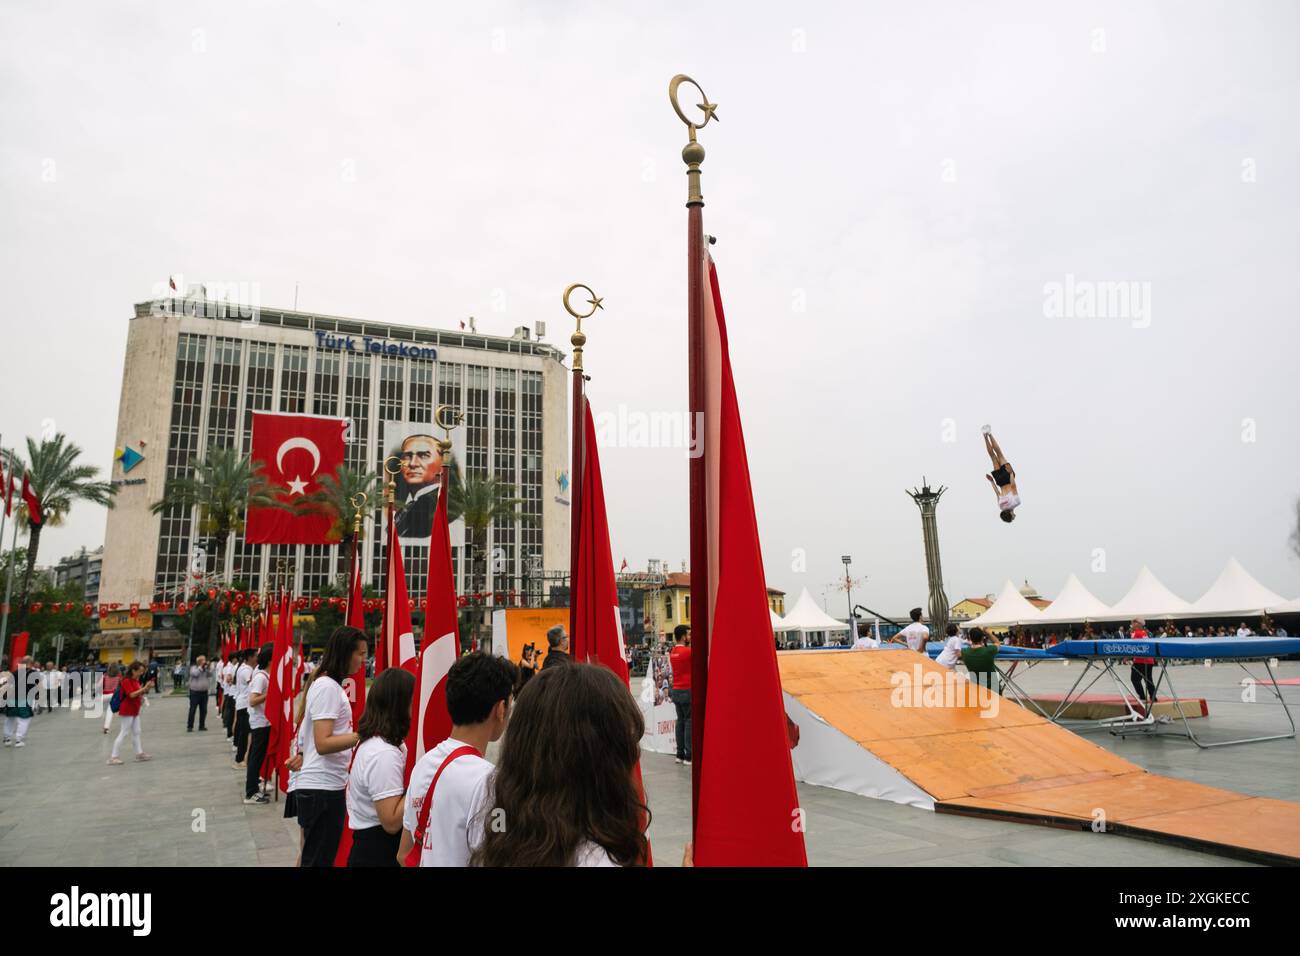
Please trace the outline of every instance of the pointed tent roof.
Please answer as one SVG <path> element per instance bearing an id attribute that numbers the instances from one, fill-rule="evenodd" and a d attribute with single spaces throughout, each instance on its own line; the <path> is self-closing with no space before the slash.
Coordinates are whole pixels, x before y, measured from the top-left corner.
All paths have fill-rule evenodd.
<path id="1" fill-rule="evenodd" d="M 819 631 L 846 630 L 848 625 L 829 616 L 817 605 L 805 586 L 795 605 L 788 610 L 784 618 L 773 624 L 774 629 L 781 632 L 800 631 Z"/>
<path id="2" fill-rule="evenodd" d="M 997 598 L 987 611 L 968 622 L 964 622 L 961 626 L 967 628 L 978 626 L 1002 626 L 1016 624 L 1034 624 L 1040 621 L 1044 612 L 1040 610 L 1028 601 L 1012 581 L 1008 578 Z"/>
<path id="3" fill-rule="evenodd" d="M 779 630 L 782 622 L 782 617 L 769 607 L 772 628 L 775 631 Z"/>
<path id="4" fill-rule="evenodd" d="M 1035 623 L 1060 623 L 1097 620 L 1108 615 L 1111 609 L 1087 590 L 1072 572 L 1057 597 L 1046 610 L 1042 611 Z"/>
<path id="5" fill-rule="evenodd" d="M 1191 604 L 1173 593 L 1160 582 L 1145 564 L 1138 573 L 1133 584 L 1123 598 L 1111 607 L 1107 620 L 1126 620 L 1139 617 L 1153 619 L 1187 615 L 1191 610 Z"/>
<path id="6" fill-rule="evenodd" d="M 1270 613 L 1300 613 L 1300 598 L 1269 608 Z"/>
<path id="7" fill-rule="evenodd" d="M 1191 607 L 1191 611 L 1200 616 L 1233 616 L 1239 614 L 1255 616 L 1263 613 L 1266 608 L 1285 603 L 1283 598 L 1257 582 L 1234 558 L 1230 557 L 1222 572 L 1211 587 Z"/>

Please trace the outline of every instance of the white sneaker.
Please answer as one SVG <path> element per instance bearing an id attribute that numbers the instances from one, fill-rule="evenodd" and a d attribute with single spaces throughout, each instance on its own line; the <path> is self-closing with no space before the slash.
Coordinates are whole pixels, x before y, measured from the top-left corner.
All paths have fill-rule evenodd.
<path id="1" fill-rule="evenodd" d="M 676 764 L 681 765 L 683 762 L 681 758 L 675 758 L 675 760 Z"/>
<path id="2" fill-rule="evenodd" d="M 20 739 L 14 743 L 15 748 L 20 748 L 26 746 L 25 741 Z"/>
<path id="3" fill-rule="evenodd" d="M 7 737 L 3 739 L 3 746 L 7 747 L 12 746 L 12 739 Z"/>
<path id="4" fill-rule="evenodd" d="M 265 805 L 270 802 L 265 793 L 259 792 L 253 796 L 244 798 L 243 804 L 248 805 Z"/>

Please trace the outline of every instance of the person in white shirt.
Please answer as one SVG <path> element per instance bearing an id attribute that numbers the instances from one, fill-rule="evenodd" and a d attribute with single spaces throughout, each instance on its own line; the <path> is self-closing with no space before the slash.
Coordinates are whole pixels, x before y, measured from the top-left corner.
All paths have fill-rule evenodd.
<path id="1" fill-rule="evenodd" d="M 961 658 L 961 651 L 966 644 L 959 632 L 957 624 L 949 623 L 946 628 L 946 640 L 945 645 L 936 659 L 937 663 L 949 669 L 954 669 Z"/>
<path id="2" fill-rule="evenodd" d="M 381 673 L 367 692 L 365 709 L 358 723 L 359 744 L 352 759 L 346 793 L 348 827 L 352 832 L 352 841 L 347 863 L 348 867 L 397 867 L 405 806 L 406 738 L 410 727 L 415 676 L 403 668 L 388 668 Z"/>
<path id="3" fill-rule="evenodd" d="M 851 649 L 856 650 L 877 649 L 881 647 L 881 642 L 873 637 L 869 628 L 865 623 L 858 625 L 858 634 L 852 645 Z"/>
<path id="4" fill-rule="evenodd" d="M 450 736 L 420 758 L 411 772 L 403 821 L 403 831 L 397 857 L 404 862 L 415 846 L 420 845 L 419 866 L 466 867 L 472 850 L 471 821 L 486 799 L 487 783 L 494 766 L 484 758 L 489 743 L 500 740 L 509 720 L 511 698 L 519 672 L 511 660 L 475 651 L 456 660 L 446 678 L 447 707 L 452 724 Z M 422 839 L 417 839 L 422 816 L 426 818 Z M 431 791 L 433 797 L 426 811 L 425 807 Z"/>
<path id="5" fill-rule="evenodd" d="M 235 754 L 233 768 L 241 770 L 245 769 L 244 761 L 247 751 L 249 735 L 248 710 L 248 688 L 254 672 L 252 664 L 258 651 L 246 649 L 238 654 L 239 663 L 236 670 L 234 682 L 235 716 L 234 738 Z"/>
<path id="6" fill-rule="evenodd" d="M 911 650 L 924 653 L 929 637 L 929 628 L 921 622 L 923 611 L 918 607 L 910 610 L 911 623 L 901 630 L 889 640 L 893 643 L 905 643 Z"/>
<path id="7" fill-rule="evenodd" d="M 227 740 L 234 746 L 233 741 L 235 718 L 235 704 L 233 688 L 234 677 L 237 669 L 237 655 L 233 655 L 222 665 L 219 674 L 223 692 L 222 711 L 222 719 L 226 732 Z"/>
<path id="8" fill-rule="evenodd" d="M 520 693 L 482 811 L 475 811 L 472 866 L 645 866 L 648 846 L 645 831 L 648 813 L 636 772 L 645 722 L 627 687 L 610 669 L 597 665 L 576 663 L 542 670 Z"/>
<path id="9" fill-rule="evenodd" d="M 258 653 L 256 660 L 257 668 L 249 680 L 247 691 L 247 718 L 249 741 L 244 804 L 263 805 L 269 804 L 269 798 L 261 789 L 261 769 L 268 749 L 271 725 L 265 711 L 270 682 L 269 670 L 274 654 L 274 644 L 265 644 Z"/>
<path id="10" fill-rule="evenodd" d="M 1253 636 L 1253 632 L 1243 621 L 1239 626 L 1239 627 L 1236 633 L 1237 637 L 1242 638 L 1250 636 Z"/>
<path id="11" fill-rule="evenodd" d="M 984 438 L 986 448 L 993 465 L 992 474 L 985 474 L 995 493 L 1000 511 L 1000 516 L 1003 521 L 1009 523 L 1015 520 L 1014 509 L 1021 504 L 1014 469 L 1006 458 L 996 440 L 992 435 L 990 425 L 984 425 L 981 430 Z"/>
<path id="12" fill-rule="evenodd" d="M 329 639 L 322 660 L 307 686 L 303 719 L 303 746 L 300 769 L 296 769 L 294 800 L 297 819 L 303 833 L 301 867 L 333 867 L 345 823 L 349 752 L 359 743 L 359 735 L 353 731 L 351 701 L 341 685 L 362 666 L 369 651 L 364 631 L 344 626 L 336 629 Z"/>

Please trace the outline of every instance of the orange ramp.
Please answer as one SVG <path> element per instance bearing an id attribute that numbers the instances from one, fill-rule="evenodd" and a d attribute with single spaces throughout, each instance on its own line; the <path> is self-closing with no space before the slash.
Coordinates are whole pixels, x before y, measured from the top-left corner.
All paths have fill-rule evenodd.
<path id="1" fill-rule="evenodd" d="M 901 649 L 872 651 L 796 651 L 777 654 L 787 706 L 801 730 L 801 742 L 792 755 L 800 780 L 947 812 L 1086 829 L 1095 827 L 1259 862 L 1300 863 L 1300 803 L 1266 799 L 1157 775 L 997 695 L 979 700 L 959 687 L 967 683 L 921 654 Z M 939 684 L 957 691 L 926 697 L 921 684 L 934 691 Z"/>

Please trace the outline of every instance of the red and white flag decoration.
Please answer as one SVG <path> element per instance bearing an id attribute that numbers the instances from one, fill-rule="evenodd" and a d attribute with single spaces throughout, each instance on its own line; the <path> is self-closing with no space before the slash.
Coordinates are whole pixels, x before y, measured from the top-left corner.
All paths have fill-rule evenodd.
<path id="1" fill-rule="evenodd" d="M 361 583 L 360 568 L 356 553 L 357 546 L 355 538 L 352 543 L 352 555 L 353 579 L 349 594 L 346 618 L 346 624 L 364 632 L 363 592 Z M 356 730 L 365 707 L 366 697 L 366 665 L 363 661 L 358 671 L 349 678 L 350 686 L 346 688 L 351 705 L 354 732 Z M 376 667 L 376 676 L 380 670 Z"/>
<path id="2" fill-rule="evenodd" d="M 21 495 L 27 507 L 27 517 L 30 525 L 39 525 L 43 523 L 43 507 L 39 497 L 31 486 L 29 480 L 29 476 L 25 471 L 22 484 Z"/>
<path id="3" fill-rule="evenodd" d="M 396 533 L 394 514 L 390 511 L 388 518 L 388 527 L 386 583 L 386 600 L 380 636 L 380 647 L 376 655 L 375 676 L 388 667 L 400 667 L 415 674 L 418 667 L 401 544 Z"/>
<path id="4" fill-rule="evenodd" d="M 726 327 L 716 270 L 706 252 L 704 268 L 709 280 L 704 295 L 704 354 L 695 357 L 704 367 L 703 445 L 710 601 L 693 613 L 704 616 L 708 626 L 707 693 L 701 754 L 697 754 L 699 786 L 694 828 L 694 861 L 697 866 L 807 866 L 807 859 L 793 769 L 743 432 L 729 357 Z"/>
<path id="5" fill-rule="evenodd" d="M 253 412 L 251 459 L 259 466 L 258 475 L 273 489 L 280 501 L 291 504 L 319 490 L 319 478 L 335 474 L 344 461 L 344 434 L 347 424 L 345 419 L 306 415 Z M 327 544 L 334 517 L 322 511 L 302 513 L 276 508 L 248 508 L 245 540 L 250 544 Z"/>
<path id="6" fill-rule="evenodd" d="M 429 552 L 429 570 L 425 616 L 416 680 L 411 727 L 407 740 L 406 778 L 408 782 L 414 765 L 423 755 L 449 736 L 452 725 L 446 703 L 446 675 L 459 656 L 458 613 L 454 582 L 447 506 L 449 473 L 444 465 L 442 485 L 439 489 L 432 527 Z M 390 541 L 396 541 L 390 528 Z"/>
<path id="7" fill-rule="evenodd" d="M 281 597 L 278 626 L 273 627 L 273 655 L 269 675 L 269 684 L 264 712 L 270 724 L 267 751 L 260 774 L 261 779 L 268 780 L 277 777 L 281 792 L 287 792 L 287 773 L 277 772 L 289 758 L 289 745 L 293 732 L 293 698 L 294 664 L 292 652 L 292 611 L 290 597 L 285 593 Z"/>

